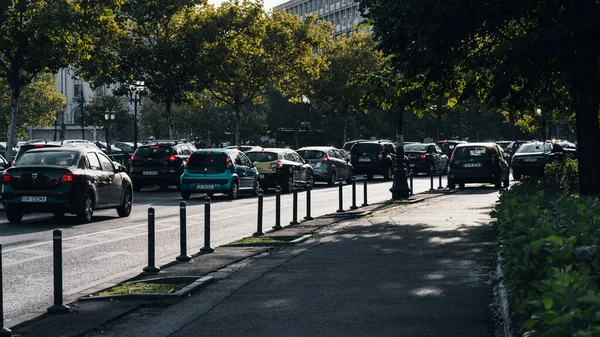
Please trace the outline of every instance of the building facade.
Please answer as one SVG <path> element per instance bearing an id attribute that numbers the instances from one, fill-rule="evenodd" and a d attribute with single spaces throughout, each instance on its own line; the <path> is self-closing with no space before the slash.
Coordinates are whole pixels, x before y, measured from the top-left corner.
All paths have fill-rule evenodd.
<path id="1" fill-rule="evenodd" d="M 355 26 L 365 20 L 360 14 L 359 8 L 359 4 L 353 0 L 291 0 L 274 7 L 276 11 L 284 10 L 296 15 L 300 16 L 303 21 L 307 14 L 316 14 L 317 19 L 329 21 L 335 25 L 335 35 L 346 34 L 356 29 Z"/>

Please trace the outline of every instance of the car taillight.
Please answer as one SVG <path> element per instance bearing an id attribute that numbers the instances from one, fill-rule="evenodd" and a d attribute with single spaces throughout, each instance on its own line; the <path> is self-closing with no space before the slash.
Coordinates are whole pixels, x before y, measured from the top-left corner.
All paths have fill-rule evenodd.
<path id="1" fill-rule="evenodd" d="M 68 184 L 73 183 L 74 179 L 74 175 L 71 173 L 64 173 L 61 178 L 61 183 L 63 183 Z"/>
<path id="2" fill-rule="evenodd" d="M 379 160 L 383 159 L 383 152 L 379 152 L 378 159 L 379 157 Z"/>
<path id="3" fill-rule="evenodd" d="M 325 156 L 322 161 L 323 163 L 327 163 L 329 161 L 329 157 L 327 156 Z"/>
<path id="4" fill-rule="evenodd" d="M 10 184 L 11 180 L 11 176 L 10 173 L 4 173 L 3 176 L 3 184 Z"/>
<path id="5" fill-rule="evenodd" d="M 226 159 L 226 167 L 227 169 L 231 169 L 233 166 L 232 162 L 231 164 L 231 160 L 228 156 Z"/>
<path id="6" fill-rule="evenodd" d="M 169 156 L 167 156 L 162 158 L 163 160 L 172 162 L 177 160 L 177 157 L 173 155 Z"/>
<path id="7" fill-rule="evenodd" d="M 421 154 L 420 157 L 420 159 L 426 159 L 426 154 Z"/>
<path id="8" fill-rule="evenodd" d="M 130 161 L 142 160 L 141 159 L 141 157 L 138 157 L 133 155 L 130 157 Z"/>
<path id="9" fill-rule="evenodd" d="M 283 167 L 283 163 L 278 161 L 279 162 L 273 163 L 270 164 L 270 168 L 274 168 L 279 169 Z"/>

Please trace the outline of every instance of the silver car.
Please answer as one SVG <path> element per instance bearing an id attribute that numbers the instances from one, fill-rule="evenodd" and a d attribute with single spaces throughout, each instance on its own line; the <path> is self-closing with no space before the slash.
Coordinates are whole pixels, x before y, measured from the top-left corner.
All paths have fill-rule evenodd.
<path id="1" fill-rule="evenodd" d="M 341 150 L 333 147 L 323 147 L 316 146 L 312 147 L 303 147 L 296 152 L 313 167 L 313 171 L 314 181 L 327 182 L 330 186 L 335 184 L 336 181 L 341 180 L 346 180 L 347 183 L 352 183 L 353 177 L 353 166 L 345 156 Z"/>

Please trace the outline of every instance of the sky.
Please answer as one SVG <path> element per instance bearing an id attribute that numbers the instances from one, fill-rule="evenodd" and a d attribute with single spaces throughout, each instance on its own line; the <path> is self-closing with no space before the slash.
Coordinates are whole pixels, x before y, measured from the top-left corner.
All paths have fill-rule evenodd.
<path id="1" fill-rule="evenodd" d="M 268 10 L 272 8 L 274 6 L 285 2 L 288 0 L 263 0 L 265 9 Z M 209 0 L 208 2 L 217 6 L 222 2 L 225 0 Z"/>

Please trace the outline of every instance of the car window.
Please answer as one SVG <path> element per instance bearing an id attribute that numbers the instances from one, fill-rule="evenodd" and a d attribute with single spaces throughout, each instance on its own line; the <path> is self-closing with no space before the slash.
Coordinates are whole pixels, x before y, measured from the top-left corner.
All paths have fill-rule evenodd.
<path id="1" fill-rule="evenodd" d="M 248 167 L 252 167 L 252 163 L 247 156 L 243 153 L 239 153 L 238 156 L 238 158 L 240 158 L 243 165 Z"/>
<path id="2" fill-rule="evenodd" d="M 342 160 L 345 159 L 344 154 L 340 151 L 342 150 L 336 149 L 333 150 L 334 152 L 337 156 L 337 158 L 342 159 Z"/>
<path id="3" fill-rule="evenodd" d="M 388 153 L 395 154 L 395 149 L 393 145 L 391 144 L 387 144 L 386 143 L 385 148 Z"/>
<path id="4" fill-rule="evenodd" d="M 334 150 L 329 150 L 327 153 L 328 156 L 332 158 L 338 158 L 337 155 Z"/>
<path id="5" fill-rule="evenodd" d="M 108 172 L 114 172 L 115 170 L 114 166 L 111 160 L 104 155 L 100 153 L 97 154 L 97 155 L 99 159 L 102 170 Z"/>
<path id="6" fill-rule="evenodd" d="M 53 151 L 44 151 L 40 152 L 27 152 L 22 155 L 16 163 L 16 166 L 33 165 L 51 165 L 67 167 L 75 165 L 79 156 L 79 152 Z"/>
<path id="7" fill-rule="evenodd" d="M 265 152 L 261 151 L 259 152 L 249 152 L 247 153 L 247 157 L 253 162 L 269 162 L 278 160 L 279 158 L 278 154 L 274 152 Z"/>
<path id="8" fill-rule="evenodd" d="M 298 153 L 301 157 L 308 160 L 315 159 L 320 159 L 324 157 L 325 156 L 325 152 L 318 150 L 312 150 L 309 149 L 305 150 L 299 150 Z"/>
<path id="9" fill-rule="evenodd" d="M 544 145 L 540 143 L 526 143 L 528 144 L 524 144 L 518 149 L 517 153 L 529 153 L 542 152 L 544 149 Z"/>
<path id="10" fill-rule="evenodd" d="M 436 144 L 434 145 L 433 145 L 435 149 L 435 150 L 438 154 L 442 154 L 443 152 L 440 147 Z"/>
<path id="11" fill-rule="evenodd" d="M 464 147 L 457 147 L 454 152 L 453 157 L 455 160 L 472 159 L 491 159 L 491 154 L 488 148 L 484 146 L 466 146 Z"/>
<path id="12" fill-rule="evenodd" d="M 199 153 L 193 153 L 190 157 L 187 163 L 187 169 L 191 172 L 196 171 L 200 171 L 207 173 L 212 173 L 212 174 L 225 172 L 228 160 L 230 160 L 226 153 L 220 153 L 203 152 Z"/>
<path id="13" fill-rule="evenodd" d="M 292 153 L 292 157 L 294 161 L 300 163 L 304 163 L 304 161 L 300 155 L 296 153 Z"/>
<path id="14" fill-rule="evenodd" d="M 427 149 L 427 145 L 423 144 L 407 144 L 409 145 L 404 145 L 404 150 L 406 151 L 410 151 L 425 152 Z"/>
<path id="15" fill-rule="evenodd" d="M 354 153 L 379 153 L 381 149 L 381 148 L 380 144 L 368 143 L 357 143 L 351 148 L 351 152 Z"/>
<path id="16" fill-rule="evenodd" d="M 236 154 L 232 156 L 234 156 L 234 161 L 235 165 L 244 166 L 244 165 L 240 156 L 238 155 L 240 154 Z"/>
<path id="17" fill-rule="evenodd" d="M 140 147 L 135 151 L 134 156 L 138 157 L 147 158 L 160 159 L 164 157 L 169 156 L 173 154 L 173 149 L 170 147 L 165 147 L 157 145 L 149 145 L 151 146 Z"/>
<path id="18" fill-rule="evenodd" d="M 287 152 L 283 154 L 283 157 L 285 160 L 294 161 L 293 155 L 289 152 Z"/>
<path id="19" fill-rule="evenodd" d="M 85 155 L 87 159 L 91 169 L 96 170 L 102 170 L 101 165 L 95 153 L 89 153 Z"/>

